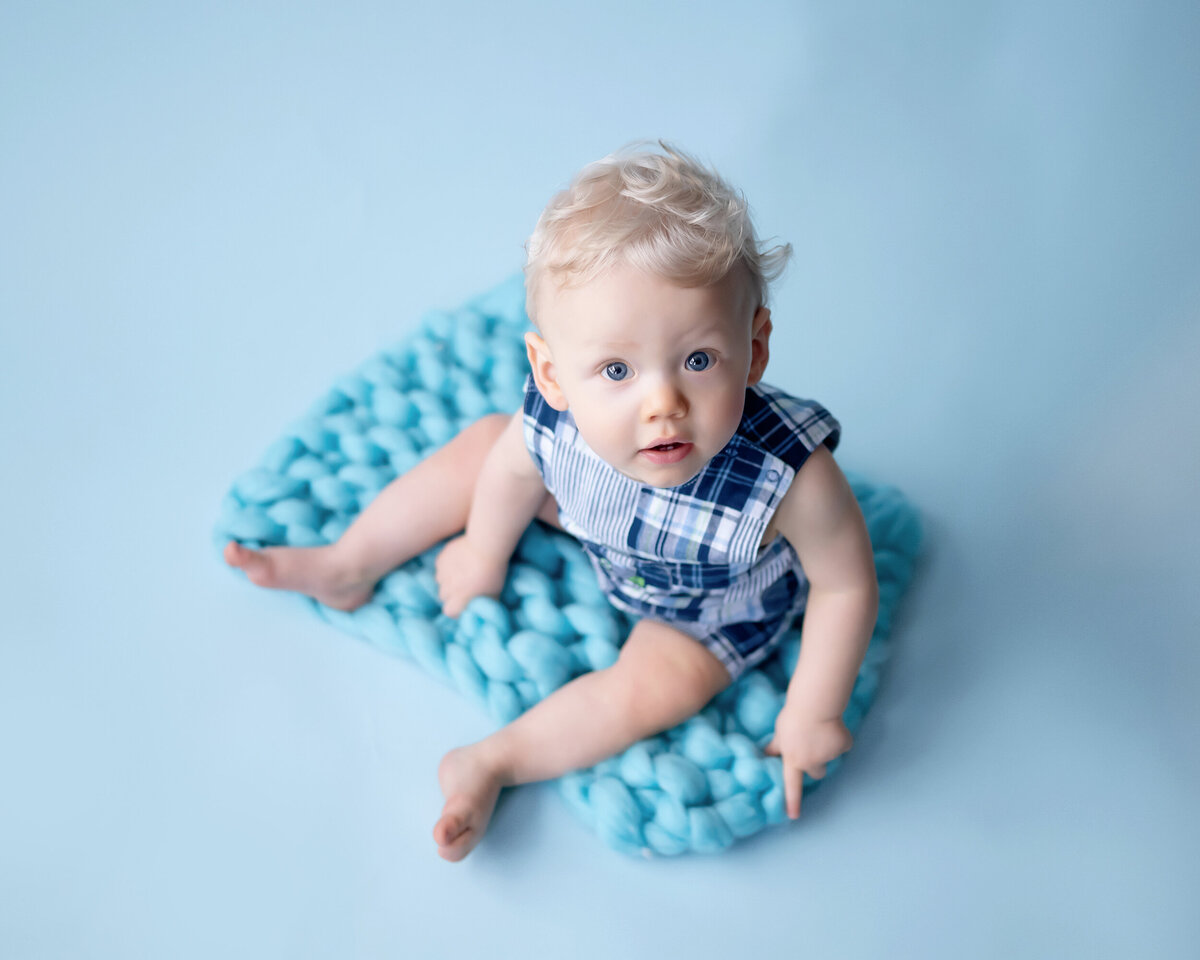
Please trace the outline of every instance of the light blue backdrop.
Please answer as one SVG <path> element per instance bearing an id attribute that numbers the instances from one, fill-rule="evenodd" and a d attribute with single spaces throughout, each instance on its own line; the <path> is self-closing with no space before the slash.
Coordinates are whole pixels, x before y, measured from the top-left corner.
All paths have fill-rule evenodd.
<path id="1" fill-rule="evenodd" d="M 1200 11 L 1193 3 L 609 3 L 73 4 L 6 1 L 0 9 L 0 493 L 6 516 L 0 585 L 0 953 L 7 957 L 990 957 L 1191 957 L 1199 940 L 1197 559 L 1200 464 Z M 429 834 L 441 804 L 434 773 L 443 751 L 489 730 L 484 715 L 416 670 L 339 636 L 284 597 L 255 592 L 218 565 L 207 536 L 226 486 L 337 375 L 408 330 L 427 308 L 452 307 L 514 272 L 540 207 L 577 167 L 629 140 L 666 136 L 707 159 L 747 191 L 763 233 L 792 241 L 797 259 L 776 294 L 773 382 L 824 401 L 845 424 L 841 463 L 902 486 L 926 515 L 928 554 L 897 624 L 895 663 L 852 756 L 795 827 L 767 832 L 720 857 L 635 863 L 602 847 L 543 785 L 509 795 L 484 846 L 458 867 L 438 860 Z"/>

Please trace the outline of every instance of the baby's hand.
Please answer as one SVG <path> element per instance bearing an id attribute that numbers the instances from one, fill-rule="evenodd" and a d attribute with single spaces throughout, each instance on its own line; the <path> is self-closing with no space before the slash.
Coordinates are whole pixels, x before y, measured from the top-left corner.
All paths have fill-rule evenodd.
<path id="1" fill-rule="evenodd" d="M 825 776 L 827 763 L 851 749 L 853 738 L 840 717 L 829 719 L 813 718 L 786 702 L 776 721 L 774 737 L 766 748 L 766 753 L 782 757 L 787 816 L 793 820 L 799 817 L 804 773 L 817 780 Z"/>
<path id="2" fill-rule="evenodd" d="M 447 542 L 438 556 L 436 563 L 436 578 L 444 611 L 449 617 L 458 617 L 473 597 L 480 596 L 498 597 L 503 587 L 507 571 L 507 557 L 501 559 L 479 552 L 475 546 L 464 534 Z"/>

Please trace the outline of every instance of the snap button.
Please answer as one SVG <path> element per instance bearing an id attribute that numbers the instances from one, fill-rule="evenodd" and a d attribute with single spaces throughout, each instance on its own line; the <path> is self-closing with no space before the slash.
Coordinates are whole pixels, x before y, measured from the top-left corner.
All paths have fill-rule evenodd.
<path id="1" fill-rule="evenodd" d="M 781 474 L 776 470 L 772 469 L 767 472 L 766 477 L 768 481 L 772 482 L 776 482 L 781 478 Z"/>

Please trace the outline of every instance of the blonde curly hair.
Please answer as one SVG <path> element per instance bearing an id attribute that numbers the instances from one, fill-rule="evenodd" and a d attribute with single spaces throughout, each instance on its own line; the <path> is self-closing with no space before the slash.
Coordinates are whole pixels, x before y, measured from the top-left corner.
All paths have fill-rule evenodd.
<path id="1" fill-rule="evenodd" d="M 548 278 L 565 287 L 586 283 L 618 263 L 628 264 L 688 288 L 717 284 L 738 266 L 744 267 L 745 281 L 755 306 L 766 306 L 769 283 L 780 276 L 792 252 L 790 243 L 763 249 L 757 240 L 745 198 L 717 174 L 687 154 L 660 139 L 661 153 L 647 148 L 647 141 L 637 142 L 584 167 L 567 186 L 549 201 L 526 245 L 527 258 L 525 268 L 527 313 L 537 323 L 537 293 Z"/>

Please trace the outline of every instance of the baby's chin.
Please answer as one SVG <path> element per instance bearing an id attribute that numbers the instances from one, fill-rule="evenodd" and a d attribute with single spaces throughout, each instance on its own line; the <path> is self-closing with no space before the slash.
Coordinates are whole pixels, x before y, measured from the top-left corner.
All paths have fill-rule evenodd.
<path id="1" fill-rule="evenodd" d="M 698 476 L 708 462 L 692 463 L 689 458 L 677 463 L 664 465 L 658 465 L 648 462 L 629 465 L 625 468 L 615 467 L 622 475 L 644 486 L 662 489 L 669 489 L 681 486 Z"/>

